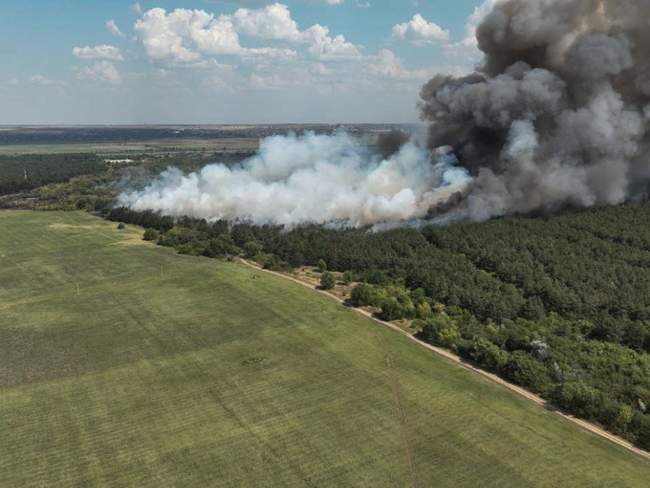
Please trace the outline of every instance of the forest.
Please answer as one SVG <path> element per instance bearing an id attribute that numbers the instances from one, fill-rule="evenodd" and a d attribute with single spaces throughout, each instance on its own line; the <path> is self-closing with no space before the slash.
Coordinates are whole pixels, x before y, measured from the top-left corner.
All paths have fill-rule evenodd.
<path id="1" fill-rule="evenodd" d="M 100 174 L 106 170 L 106 165 L 96 154 L 48 154 L 40 155 L 36 154 L 11 156 L 7 155 L 0 156 L 0 194 L 8 194 L 37 188 L 51 183 L 64 182 L 75 176 Z"/>
<path id="2" fill-rule="evenodd" d="M 291 229 L 185 218 L 175 220 L 152 212 L 137 212 L 123 208 L 112 209 L 106 216 L 111 220 L 138 224 L 150 229 L 144 237 L 175 248 L 183 254 L 217 257 L 244 255 L 271 269 L 289 270 L 306 264 L 345 273 L 346 279 L 357 283 L 349 298 L 351 306 L 373 306 L 384 320 L 412 319 L 421 339 L 452 350 L 473 363 L 545 397 L 558 408 L 596 423 L 650 450 L 650 236 L 650 204 L 628 204 L 623 206 L 580 210 L 568 210 L 552 216 L 504 218 L 478 224 L 458 224 L 442 227 L 404 228 L 378 233 L 365 229 L 334 229 L 310 225 Z"/>

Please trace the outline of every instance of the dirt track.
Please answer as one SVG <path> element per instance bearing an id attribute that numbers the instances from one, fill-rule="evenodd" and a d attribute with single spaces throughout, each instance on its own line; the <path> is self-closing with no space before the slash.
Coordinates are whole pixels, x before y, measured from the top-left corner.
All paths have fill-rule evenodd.
<path id="1" fill-rule="evenodd" d="M 379 324 L 389 328 L 411 340 L 421 346 L 449 360 L 457 365 L 480 375 L 498 384 L 519 395 L 528 399 L 583 428 L 649 460 L 650 460 L 650 453 L 635 446 L 626 440 L 606 431 L 595 424 L 563 413 L 553 408 L 542 398 L 516 385 L 509 383 L 496 375 L 473 366 L 464 361 L 458 356 L 444 349 L 433 346 L 418 339 L 411 334 L 395 325 L 376 318 L 371 313 L 361 309 L 351 308 L 355 312 L 364 316 Z M 242 262 L 248 266 L 260 271 L 281 277 L 294 282 L 335 300 L 342 304 L 346 303 L 342 299 L 326 291 L 317 289 L 311 284 L 285 274 L 263 269 L 255 264 L 242 259 Z"/>

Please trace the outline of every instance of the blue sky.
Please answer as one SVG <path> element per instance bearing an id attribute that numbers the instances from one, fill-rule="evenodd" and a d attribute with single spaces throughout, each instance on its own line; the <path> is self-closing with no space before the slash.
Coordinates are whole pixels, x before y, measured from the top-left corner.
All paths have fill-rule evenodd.
<path id="1" fill-rule="evenodd" d="M 95 1 L 87 0 L 3 0 L 0 15 L 0 124 L 167 123 L 370 122 L 408 122 L 417 121 L 417 92 L 422 83 L 435 73 L 459 73 L 468 71 L 481 59 L 470 34 L 473 26 L 492 0 L 284 0 L 279 3 L 261 0 L 218 1 L 208 0 Z"/>

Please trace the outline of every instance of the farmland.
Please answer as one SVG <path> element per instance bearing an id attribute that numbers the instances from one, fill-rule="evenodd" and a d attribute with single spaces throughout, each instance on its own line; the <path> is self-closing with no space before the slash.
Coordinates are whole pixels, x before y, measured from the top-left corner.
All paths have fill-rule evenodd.
<path id="1" fill-rule="evenodd" d="M 143 243 L 139 227 L 117 230 L 116 225 L 79 212 L 0 212 L 0 436 L 4 442 L 0 459 L 0 486 L 527 486 L 646 486 L 650 475 L 650 463 L 475 375 L 437 357 L 406 339 L 295 283 L 233 263 L 174 254 L 173 250 Z"/>

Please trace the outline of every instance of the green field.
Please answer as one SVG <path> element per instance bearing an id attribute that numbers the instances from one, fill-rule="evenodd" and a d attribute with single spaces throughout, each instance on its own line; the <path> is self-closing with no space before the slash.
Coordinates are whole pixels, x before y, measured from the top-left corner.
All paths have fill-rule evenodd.
<path id="1" fill-rule="evenodd" d="M 180 486 L 324 486 L 513 487 L 548 486 L 587 487 L 648 486 L 650 463 L 477 376 L 439 358 L 408 340 L 297 284 L 236 264 L 175 255 L 171 250 L 142 243 L 139 229 L 116 230 L 115 225 L 81 213 L 0 212 L 0 487 Z"/>
<path id="2" fill-rule="evenodd" d="M 127 157 L 135 155 L 147 155 L 201 152 L 254 151 L 259 147 L 257 138 L 243 138 L 199 139 L 157 140 L 138 142 L 114 142 L 80 143 L 40 144 L 6 144 L 0 145 L 0 155 L 10 156 L 36 154 L 42 155 L 84 153 L 95 153 L 104 157 Z"/>

